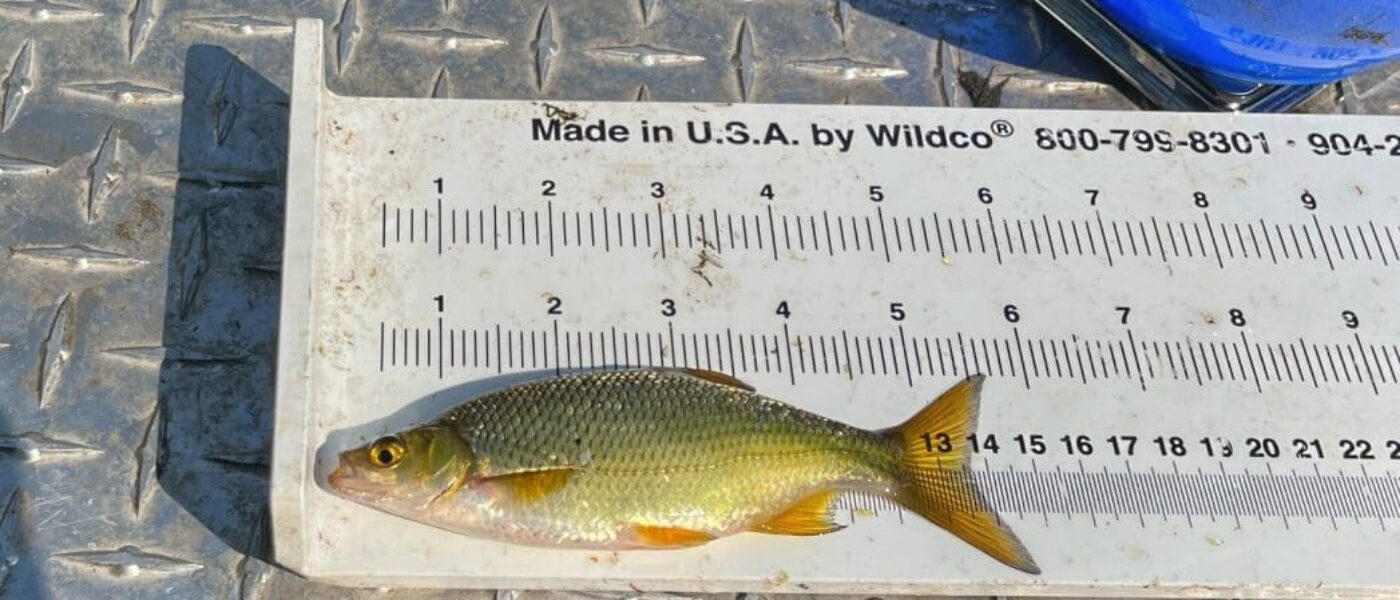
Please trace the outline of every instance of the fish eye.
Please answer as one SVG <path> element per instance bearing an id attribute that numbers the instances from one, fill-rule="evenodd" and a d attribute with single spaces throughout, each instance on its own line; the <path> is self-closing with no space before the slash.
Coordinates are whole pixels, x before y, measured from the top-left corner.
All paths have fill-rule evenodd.
<path id="1" fill-rule="evenodd" d="M 368 457 L 371 464 L 376 467 L 385 468 L 394 466 L 402 459 L 406 449 L 402 441 L 396 436 L 386 436 L 375 441 L 368 449 Z"/>

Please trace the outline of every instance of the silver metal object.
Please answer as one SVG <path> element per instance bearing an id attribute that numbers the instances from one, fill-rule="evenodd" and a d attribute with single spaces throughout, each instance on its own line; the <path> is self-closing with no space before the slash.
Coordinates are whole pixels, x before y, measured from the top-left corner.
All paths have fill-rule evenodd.
<path id="1" fill-rule="evenodd" d="M 678 0 L 491 0 L 254 2 L 250 0 L 0 0 L 0 422 L 0 433 L 22 450 L 0 456 L 0 584 L 6 597 L 266 597 L 342 595 L 266 564 L 265 507 L 277 301 L 292 19 L 311 16 L 327 22 L 328 76 L 333 91 L 358 95 L 839 103 L 1102 108 L 1131 108 L 1108 69 L 1029 5 L 1009 0 L 686 2 Z M 1400 113 L 1400 78 L 1393 69 L 1350 79 L 1304 105 L 1317 112 Z"/>
<path id="2" fill-rule="evenodd" d="M 1116 71 L 1154 107 L 1177 111 L 1212 110 L 1256 112 L 1286 112 L 1324 90 L 1324 85 L 1256 85 L 1246 90 L 1224 90 L 1215 85 L 1198 70 L 1174 60 L 1141 43 L 1118 27 L 1104 14 L 1090 3 L 1079 0 L 1036 0 L 1038 5 L 1063 24 Z"/>

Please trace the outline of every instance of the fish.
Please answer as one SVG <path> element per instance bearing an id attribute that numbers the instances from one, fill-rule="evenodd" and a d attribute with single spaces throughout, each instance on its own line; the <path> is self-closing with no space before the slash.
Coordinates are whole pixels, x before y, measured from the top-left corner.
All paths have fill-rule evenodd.
<path id="1" fill-rule="evenodd" d="M 989 505 L 968 474 L 968 437 L 975 432 L 983 375 L 962 379 L 902 424 L 876 431 L 854 427 L 767 397 L 729 374 L 693 369 L 637 368 L 556 376 L 507 387 L 465 401 L 432 420 L 339 453 L 324 483 L 334 495 L 381 511 L 468 536 L 534 546 L 612 550 L 684 549 L 745 532 L 797 536 L 829 534 L 843 529 L 834 516 L 837 500 L 847 493 L 887 497 L 1005 565 L 1030 574 L 1041 573 L 1031 554 Z"/>

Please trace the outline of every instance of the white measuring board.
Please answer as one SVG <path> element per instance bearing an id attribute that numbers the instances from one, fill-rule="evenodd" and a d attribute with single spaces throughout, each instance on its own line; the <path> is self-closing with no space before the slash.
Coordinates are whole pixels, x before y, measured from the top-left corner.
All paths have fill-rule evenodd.
<path id="1" fill-rule="evenodd" d="M 1393 596 L 1400 595 L 1400 155 L 1400 118 L 1271 116 L 861 107 L 378 99 L 339 97 L 323 89 L 320 26 L 301 21 L 297 31 L 272 502 L 277 560 L 306 576 L 355 585 L 875 593 L 1002 593 L 1252 597 Z M 1006 568 L 918 518 L 887 506 L 850 506 L 844 531 L 814 539 L 744 534 L 687 550 L 619 553 L 512 546 L 448 533 L 339 500 L 320 485 L 331 453 L 425 419 L 478 393 L 532 377 L 621 365 L 682 365 L 731 372 L 773 398 L 872 429 L 899 422 L 968 372 L 988 375 L 971 474 L 1044 569 L 1034 578 Z M 870 131 L 908 126 L 926 135 L 924 147 L 876 143 Z"/>

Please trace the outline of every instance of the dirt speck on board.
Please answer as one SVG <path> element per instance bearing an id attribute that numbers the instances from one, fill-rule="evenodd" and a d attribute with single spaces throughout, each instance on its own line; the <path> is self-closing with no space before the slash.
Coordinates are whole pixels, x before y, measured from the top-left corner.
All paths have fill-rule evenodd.
<path id="1" fill-rule="evenodd" d="M 546 118 L 551 119 L 556 119 L 564 122 L 575 121 L 584 117 L 581 113 L 574 111 L 570 111 L 559 106 L 549 103 L 543 103 Z"/>
<path id="2" fill-rule="evenodd" d="M 114 234 L 123 241 L 132 241 L 139 236 L 155 232 L 164 219 L 164 213 L 154 201 L 146 196 L 133 201 L 134 215 L 123 219 L 114 226 Z"/>
<path id="3" fill-rule="evenodd" d="M 1382 46 L 1387 45 L 1389 36 L 1387 32 L 1377 31 L 1354 25 L 1348 28 L 1341 33 L 1341 37 L 1347 40 L 1365 42 Z"/>
<path id="4" fill-rule="evenodd" d="M 612 552 L 606 555 L 601 555 L 593 554 L 588 556 L 588 560 L 593 563 L 615 565 L 620 562 L 620 556 L 618 552 Z"/>
<path id="5" fill-rule="evenodd" d="M 781 586 L 787 583 L 790 579 L 790 575 L 784 570 L 780 569 L 771 576 L 768 581 L 771 586 Z"/>
<path id="6" fill-rule="evenodd" d="M 709 249 L 702 249 L 698 256 L 697 263 L 689 270 L 704 281 L 709 287 L 713 287 L 714 283 L 708 273 L 711 269 L 722 269 L 723 266 L 714 255 L 710 254 Z"/>

